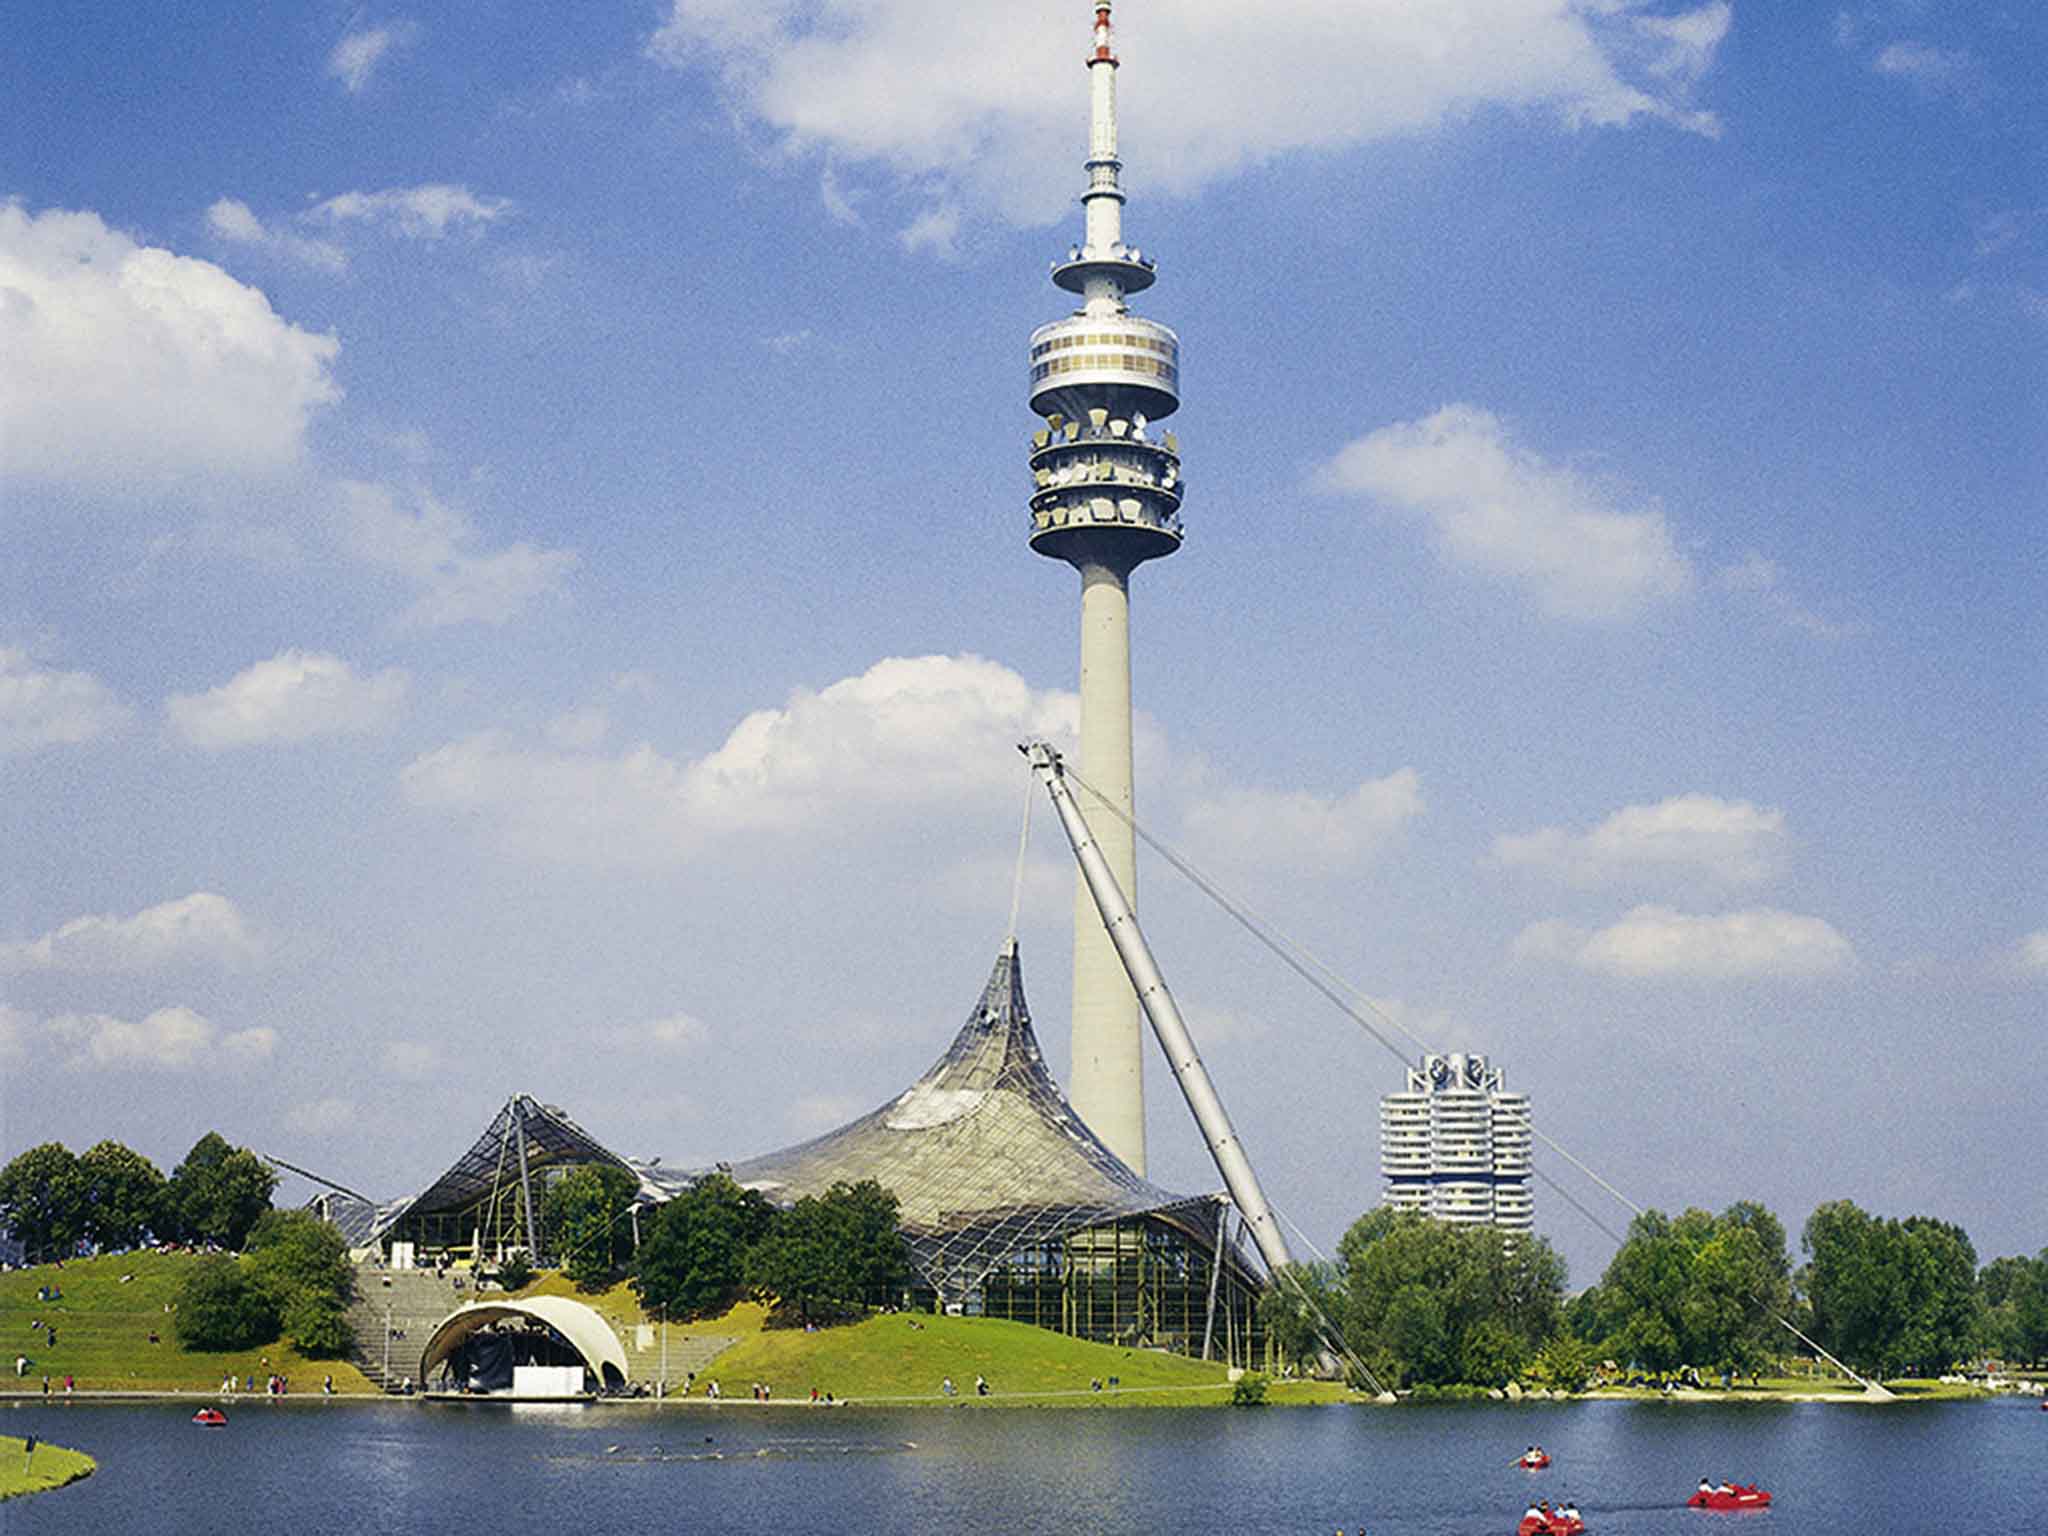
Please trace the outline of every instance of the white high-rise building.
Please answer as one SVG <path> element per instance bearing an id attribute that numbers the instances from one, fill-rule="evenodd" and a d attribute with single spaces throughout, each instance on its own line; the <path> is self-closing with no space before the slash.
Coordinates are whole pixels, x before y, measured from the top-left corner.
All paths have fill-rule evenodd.
<path id="1" fill-rule="evenodd" d="M 1154 284 L 1155 262 L 1123 240 L 1116 106 L 1116 69 L 1108 0 L 1097 0 L 1090 53 L 1091 120 L 1082 242 L 1052 264 L 1052 281 L 1081 300 L 1068 316 L 1035 329 L 1030 338 L 1030 406 L 1046 423 L 1032 438 L 1031 546 L 1074 567 L 1081 577 L 1080 740 L 1076 777 L 1093 835 L 1127 901 L 1136 909 L 1133 790 L 1129 577 L 1138 564 L 1177 551 L 1182 540 L 1180 464 L 1176 437 L 1151 428 L 1179 407 L 1179 347 L 1172 329 L 1132 313 L 1126 299 Z M 1071 1104 L 1103 1142 L 1139 1174 L 1146 1169 L 1140 1008 L 1086 885 L 1076 878 Z M 1090 802 L 1091 791 L 1113 808 L 1105 812 Z"/>
<path id="2" fill-rule="evenodd" d="M 1425 1055 L 1419 1068 L 1408 1070 L 1406 1091 L 1385 1095 L 1381 1101 L 1382 1169 L 1386 1184 L 1383 1203 L 1450 1223 L 1493 1226 L 1522 1232 L 1533 1228 L 1533 1201 L 1529 1185 L 1532 1132 L 1528 1096 L 1505 1091 L 1505 1073 L 1480 1054 L 1451 1053 Z"/>

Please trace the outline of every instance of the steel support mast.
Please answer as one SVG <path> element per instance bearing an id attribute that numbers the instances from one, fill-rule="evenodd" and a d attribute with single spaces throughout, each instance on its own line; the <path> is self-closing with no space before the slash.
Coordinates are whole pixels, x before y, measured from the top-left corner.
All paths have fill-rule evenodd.
<path id="1" fill-rule="evenodd" d="M 1196 1048 L 1179 1009 L 1126 900 L 1066 781 L 1060 755 L 1045 743 L 1032 743 L 1022 748 L 1051 797 L 1087 885 L 1140 1004 L 1166 1056 L 1169 1067 L 1203 1135 L 1212 1158 L 1267 1267 L 1276 1275 L 1294 1262 L 1277 1221 Z"/>

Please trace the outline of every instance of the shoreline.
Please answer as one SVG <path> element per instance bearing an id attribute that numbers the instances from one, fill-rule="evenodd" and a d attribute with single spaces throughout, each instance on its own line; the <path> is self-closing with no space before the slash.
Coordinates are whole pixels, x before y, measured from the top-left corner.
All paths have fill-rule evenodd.
<path id="1" fill-rule="evenodd" d="M 701 1412 L 865 1408 L 910 1409 L 987 1409 L 1014 1406 L 1192 1407 L 1231 1406 L 1220 1399 L 1231 1390 L 1228 1384 L 999 1392 L 986 1397 L 895 1394 L 841 1397 L 829 1403 L 801 1397 L 712 1399 L 685 1395 L 553 1399 L 356 1392 L 222 1395 L 216 1390 L 163 1388 L 81 1389 L 70 1394 L 0 1391 L 0 1408 L 37 1404 L 53 1409 L 69 1404 L 176 1403 L 246 1408 L 304 1408 L 342 1404 L 409 1403 L 437 1406 L 579 1406 L 652 1410 L 683 1409 Z M 1741 1391 L 1660 1393 L 1624 1388 L 1532 1398 L 1467 1400 L 1512 1405 L 1618 1402 L 1742 1405 L 1797 1404 L 1867 1404 L 1873 1401 L 1859 1390 Z M 1306 1392 L 1276 1391 L 1263 1406 L 1283 1408 L 1332 1405 L 1379 1406 L 1369 1394 L 1334 1390 L 1335 1383 L 1309 1384 L 1324 1390 Z M 1901 1396 L 1901 1402 L 1986 1401 L 2019 1394 L 1972 1390 Z"/>

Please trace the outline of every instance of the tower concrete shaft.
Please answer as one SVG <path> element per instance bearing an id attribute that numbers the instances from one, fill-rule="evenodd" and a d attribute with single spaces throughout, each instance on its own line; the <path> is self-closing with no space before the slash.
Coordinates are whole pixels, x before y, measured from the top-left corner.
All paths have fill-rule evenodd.
<path id="1" fill-rule="evenodd" d="M 1031 407 L 1046 423 L 1032 438 L 1031 544 L 1037 552 L 1075 567 L 1082 579 L 1080 776 L 1125 817 L 1134 815 L 1129 599 L 1129 577 L 1138 564 L 1173 553 L 1181 545 L 1181 470 L 1176 436 L 1150 433 L 1149 426 L 1179 408 L 1179 340 L 1170 328 L 1132 313 L 1127 300 L 1156 281 L 1155 263 L 1123 240 L 1121 162 L 1118 157 L 1115 58 L 1108 0 L 1098 0 L 1089 56 L 1091 115 L 1082 243 L 1051 265 L 1053 282 L 1082 301 L 1069 316 L 1034 330 L 1030 344 Z M 1071 1103 L 1096 1134 L 1134 1170 L 1145 1169 L 1142 1022 L 1138 1001 L 1085 883 L 1076 880 Z M 1104 813 L 1097 836 L 1119 886 L 1135 906 L 1135 841 L 1126 821 Z"/>

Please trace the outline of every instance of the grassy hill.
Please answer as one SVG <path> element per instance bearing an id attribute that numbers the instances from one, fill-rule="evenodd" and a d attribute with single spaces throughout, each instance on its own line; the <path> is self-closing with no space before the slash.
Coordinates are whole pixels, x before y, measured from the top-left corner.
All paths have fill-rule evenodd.
<path id="1" fill-rule="evenodd" d="M 78 1391 L 212 1391 L 229 1372 L 263 1381 L 272 1370 L 287 1376 L 295 1393 L 318 1392 L 323 1376 L 332 1373 L 337 1392 L 372 1392 L 372 1384 L 346 1361 L 309 1361 L 281 1341 L 251 1350 L 221 1353 L 185 1352 L 176 1345 L 175 1317 L 168 1309 L 197 1258 L 186 1254 L 135 1253 L 33 1267 L 0 1275 L 0 1390 L 39 1390 L 45 1373 L 59 1395 L 67 1373 L 75 1377 Z M 53 1284 L 63 1291 L 58 1301 L 37 1301 L 37 1289 Z M 18 1380 L 13 1373 L 17 1355 L 27 1355 L 33 1364 Z M 56 1329 L 56 1344 L 46 1344 L 47 1332 L 31 1326 L 39 1321 Z"/>
<path id="2" fill-rule="evenodd" d="M 676 1333 L 738 1337 L 701 1375 L 692 1396 L 701 1399 L 710 1378 L 719 1380 L 727 1402 L 747 1403 L 750 1382 L 765 1381 L 780 1401 L 807 1400 L 813 1385 L 841 1400 L 932 1404 L 1205 1405 L 1229 1401 L 1226 1368 L 1152 1351 L 1095 1344 L 1023 1325 L 977 1318 L 892 1314 L 809 1333 L 799 1328 L 768 1328 L 765 1308 L 749 1301 L 717 1317 L 672 1325 Z M 346 1361 L 309 1361 L 281 1342 L 234 1353 L 189 1353 L 178 1348 L 170 1303 L 197 1259 L 188 1254 L 133 1253 L 0 1274 L 0 1368 L 10 1373 L 16 1353 L 34 1362 L 21 1379 L 0 1375 L 0 1390 L 37 1392 L 46 1372 L 57 1395 L 68 1372 L 82 1391 L 213 1391 L 227 1372 L 261 1381 L 273 1370 L 286 1374 L 296 1394 L 318 1393 L 322 1376 L 332 1373 L 338 1394 L 374 1393 L 374 1385 Z M 645 1318 L 631 1289 L 622 1283 L 595 1295 L 579 1291 L 558 1274 L 543 1274 L 517 1295 L 566 1295 L 592 1306 L 625 1335 Z M 1342 1400 L 1342 1388 L 1320 1383 L 1274 1383 L 1274 1402 Z M 51 1283 L 62 1288 L 61 1300 L 38 1303 L 35 1290 Z M 989 1379 L 993 1395 L 979 1400 L 973 1390 L 977 1375 Z M 57 1343 L 49 1347 L 37 1321 L 56 1327 Z M 951 1400 L 941 1390 L 949 1376 L 958 1390 Z"/>
<path id="3" fill-rule="evenodd" d="M 87 1476 L 96 1469 L 96 1463 L 83 1453 L 53 1445 L 39 1444 L 31 1460 L 25 1456 L 25 1440 L 0 1434 L 0 1501 L 22 1495 L 58 1488 Z"/>
<path id="4" fill-rule="evenodd" d="M 782 1328 L 749 1333 L 713 1363 L 692 1394 L 701 1396 L 710 1378 L 718 1379 L 727 1400 L 747 1401 L 751 1382 L 766 1382 L 778 1399 L 808 1399 L 812 1386 L 843 1400 L 908 1403 L 946 1403 L 941 1383 L 950 1376 L 961 1403 L 1033 1402 L 1183 1404 L 1220 1403 L 1229 1399 L 1225 1367 L 1156 1352 L 1089 1343 L 1023 1324 L 973 1318 L 892 1314 L 814 1332 Z M 975 1377 L 986 1377 L 993 1390 L 986 1400 L 975 1396 Z M 706 1331 L 742 1332 L 721 1320 L 705 1323 Z"/>

